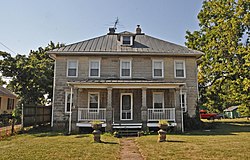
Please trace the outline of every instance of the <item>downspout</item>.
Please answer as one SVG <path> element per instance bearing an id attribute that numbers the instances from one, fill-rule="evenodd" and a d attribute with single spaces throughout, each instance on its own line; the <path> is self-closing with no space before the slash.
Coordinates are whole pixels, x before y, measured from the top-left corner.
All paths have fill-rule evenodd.
<path id="1" fill-rule="evenodd" d="M 53 122 L 54 123 L 53 117 L 54 119 L 53 113 L 54 115 L 54 110 L 55 106 L 54 108 L 55 94 L 55 88 L 56 84 L 55 86 L 56 81 L 55 83 L 56 79 L 56 59 L 53 60 L 55 60 L 54 65 L 54 72 L 53 87 L 53 95 L 52 104 L 51 119 L 51 127 L 52 127 L 54 126 Z"/>
<path id="2" fill-rule="evenodd" d="M 181 130 L 183 134 L 184 132 L 184 118 L 183 114 L 185 113 L 183 113 L 182 102 L 183 104 L 182 99 L 182 87 L 180 87 L 180 102 L 181 116 Z"/>
<path id="3" fill-rule="evenodd" d="M 73 94 L 72 96 L 73 92 L 72 86 L 71 85 L 70 96 L 70 107 L 69 120 L 69 134 L 71 134 L 71 128 L 72 114 L 72 100 Z"/>

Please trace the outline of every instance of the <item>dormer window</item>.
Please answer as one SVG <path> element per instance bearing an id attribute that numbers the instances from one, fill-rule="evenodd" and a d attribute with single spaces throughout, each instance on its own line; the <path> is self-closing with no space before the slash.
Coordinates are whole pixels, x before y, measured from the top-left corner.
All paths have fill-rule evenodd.
<path id="1" fill-rule="evenodd" d="M 131 36 L 126 36 L 128 35 L 124 36 L 126 35 L 122 36 L 122 45 L 129 46 L 133 45 L 133 37 Z"/>

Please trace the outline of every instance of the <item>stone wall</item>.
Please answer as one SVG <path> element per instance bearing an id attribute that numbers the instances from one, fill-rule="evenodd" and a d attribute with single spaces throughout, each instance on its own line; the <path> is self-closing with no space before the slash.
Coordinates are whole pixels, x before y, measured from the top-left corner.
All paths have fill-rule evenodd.
<path id="1" fill-rule="evenodd" d="M 152 60 L 164 60 L 164 80 L 170 83 L 186 83 L 186 85 L 183 89 L 187 94 L 187 100 L 188 112 L 190 116 L 195 116 L 195 107 L 197 99 L 197 78 L 196 57 L 180 57 L 144 56 L 89 56 L 91 57 L 83 56 L 57 56 L 56 65 L 56 71 L 54 93 L 54 109 L 53 114 L 54 126 L 60 128 L 65 127 L 65 119 L 67 119 L 68 115 L 65 111 L 65 92 L 69 92 L 70 90 L 66 83 L 70 81 L 80 81 L 84 79 L 88 79 L 89 71 L 89 60 L 96 59 L 101 59 L 101 65 L 100 74 L 102 79 L 111 78 L 118 79 L 120 76 L 120 58 L 130 58 L 132 61 L 132 78 L 144 78 L 149 80 L 153 79 L 152 76 Z M 186 67 L 186 78 L 178 78 L 178 79 L 174 77 L 174 60 L 184 60 Z M 70 78 L 66 76 L 67 71 L 67 60 L 78 60 L 78 77 L 74 78 Z M 172 92 L 169 97 L 165 97 L 165 105 L 170 106 L 175 102 L 172 96 L 175 92 L 170 90 L 166 92 Z M 86 104 L 87 99 L 81 96 L 81 93 L 78 97 L 78 102 L 79 106 Z M 137 97 L 135 102 L 141 102 L 141 97 Z M 77 109 L 73 108 L 74 115 L 77 116 Z M 115 90 L 113 90 L 113 100 L 118 98 L 116 96 L 114 99 L 114 94 Z M 147 99 L 153 98 L 150 94 L 147 97 Z M 152 105 L 149 100 L 147 100 L 149 106 Z M 77 121 L 77 117 L 71 117 L 76 121 Z M 119 103 L 119 98 L 115 102 Z M 177 114 L 178 118 L 180 117 L 180 114 Z M 147 90 L 147 93 L 151 92 Z M 113 103 L 113 107 L 115 107 Z"/>

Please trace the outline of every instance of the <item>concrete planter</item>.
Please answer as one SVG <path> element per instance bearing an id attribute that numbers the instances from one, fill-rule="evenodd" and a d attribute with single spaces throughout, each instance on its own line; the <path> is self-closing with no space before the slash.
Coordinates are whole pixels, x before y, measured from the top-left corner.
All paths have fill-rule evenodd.
<path id="1" fill-rule="evenodd" d="M 101 141 L 101 133 L 100 129 L 102 128 L 102 123 L 92 123 L 92 125 L 91 123 L 92 127 L 94 130 L 92 133 L 94 137 L 94 142 L 100 143 Z"/>

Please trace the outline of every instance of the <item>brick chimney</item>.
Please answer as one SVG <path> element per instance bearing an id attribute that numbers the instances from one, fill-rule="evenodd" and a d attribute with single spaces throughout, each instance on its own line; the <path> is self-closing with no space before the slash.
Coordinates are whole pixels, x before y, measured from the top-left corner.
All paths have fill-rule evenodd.
<path id="1" fill-rule="evenodd" d="M 136 34 L 142 34 L 141 31 L 140 25 L 137 25 L 136 32 Z"/>

